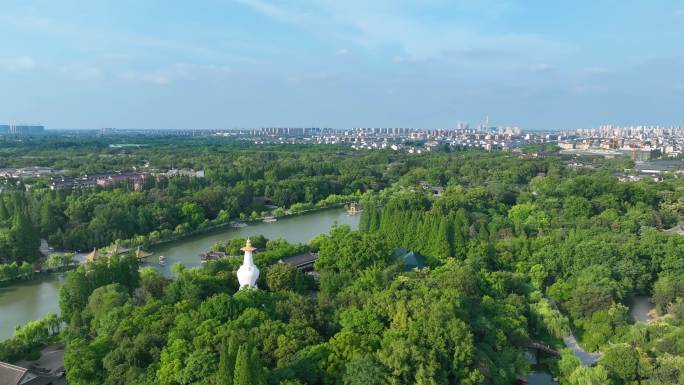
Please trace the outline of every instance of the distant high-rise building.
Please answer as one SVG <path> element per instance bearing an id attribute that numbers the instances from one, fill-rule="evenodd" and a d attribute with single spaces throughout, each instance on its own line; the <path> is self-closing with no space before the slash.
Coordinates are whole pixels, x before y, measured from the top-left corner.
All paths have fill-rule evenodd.
<path id="1" fill-rule="evenodd" d="M 9 133 L 16 135 L 31 135 L 44 133 L 45 127 L 41 125 L 13 125 L 9 127 Z"/>

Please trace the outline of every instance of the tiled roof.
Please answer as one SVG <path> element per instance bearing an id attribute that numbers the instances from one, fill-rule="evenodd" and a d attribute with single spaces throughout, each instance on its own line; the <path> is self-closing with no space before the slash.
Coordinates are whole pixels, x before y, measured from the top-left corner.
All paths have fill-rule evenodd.
<path id="1" fill-rule="evenodd" d="M 668 234 L 674 233 L 684 235 L 684 226 L 679 225 L 669 229 L 663 231 L 666 233 L 670 233 Z"/>
<path id="2" fill-rule="evenodd" d="M 303 254 L 290 257 L 283 259 L 283 263 L 287 263 L 293 265 L 297 267 L 311 263 L 315 262 L 317 259 L 317 255 L 310 252 L 308 252 Z"/>
<path id="3" fill-rule="evenodd" d="M 0 384 L 5 385 L 18 385 L 24 377 L 28 371 L 28 369 L 17 366 L 2 362 L 0 362 Z"/>

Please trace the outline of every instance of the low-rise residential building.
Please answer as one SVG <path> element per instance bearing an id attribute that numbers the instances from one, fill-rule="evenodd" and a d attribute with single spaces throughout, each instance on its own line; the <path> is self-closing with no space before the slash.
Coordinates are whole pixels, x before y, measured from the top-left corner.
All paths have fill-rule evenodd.
<path id="1" fill-rule="evenodd" d="M 196 171 L 191 169 L 172 169 L 163 174 L 167 177 L 184 176 L 189 177 L 204 178 L 205 174 L 205 171 L 203 170 Z"/>
<path id="2" fill-rule="evenodd" d="M 0 169 L 0 177 L 11 178 L 22 178 L 39 177 L 48 176 L 53 174 L 53 170 L 49 167 L 34 166 L 32 167 L 14 168 L 10 168 Z"/>
<path id="3" fill-rule="evenodd" d="M 103 187 L 108 187 L 113 186 L 117 184 L 128 183 L 132 183 L 134 190 L 138 191 L 142 189 L 146 180 L 151 176 L 145 173 L 126 173 L 124 174 L 113 174 L 97 178 L 96 181 L 96 185 Z"/>

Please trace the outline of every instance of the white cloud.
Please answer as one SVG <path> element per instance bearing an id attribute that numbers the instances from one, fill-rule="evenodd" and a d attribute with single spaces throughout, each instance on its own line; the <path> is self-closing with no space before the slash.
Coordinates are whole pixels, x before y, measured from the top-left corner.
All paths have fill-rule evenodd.
<path id="1" fill-rule="evenodd" d="M 57 23 L 53 20 L 49 18 L 37 16 L 14 15 L 10 14 L 0 15 L 0 24 L 24 31 L 28 30 L 32 31 L 53 32 L 57 30 Z"/>
<path id="2" fill-rule="evenodd" d="M 203 65 L 179 63 L 170 66 L 151 70 L 135 70 L 122 72 L 119 77 L 124 80 L 156 84 L 157 85 L 167 85 L 178 80 L 191 80 L 203 77 L 210 77 L 215 78 L 224 76 L 230 72 L 229 66 Z"/>
<path id="3" fill-rule="evenodd" d="M 329 83 L 337 80 L 337 76 L 333 74 L 326 71 L 317 71 L 308 73 L 289 76 L 285 79 L 290 85 L 295 86 L 300 86 L 307 83 L 315 83 L 319 87 L 323 85 L 323 83 Z"/>
<path id="4" fill-rule="evenodd" d="M 246 6 L 259 13 L 282 22 L 297 24 L 305 20 L 306 15 L 273 4 L 266 1 L 258 0 L 236 0 L 237 2 Z"/>
<path id="5" fill-rule="evenodd" d="M 23 72 L 32 70 L 37 66 L 33 58 L 26 56 L 22 56 L 20 57 L 11 58 L 5 59 L 0 59 L 0 68 L 10 72 Z"/>
<path id="6" fill-rule="evenodd" d="M 22 22 L 26 27 L 39 30 L 48 30 L 52 28 L 55 24 L 53 20 L 48 18 L 42 17 L 33 16 L 24 18 Z"/>
<path id="7" fill-rule="evenodd" d="M 546 63 L 539 63 L 531 67 L 532 72 L 539 73 L 543 73 L 548 72 L 554 69 L 555 68 Z"/>
<path id="8" fill-rule="evenodd" d="M 150 83 L 160 85 L 166 85 L 171 82 L 171 78 L 168 76 L 158 71 L 127 71 L 120 74 L 120 78 L 124 80 L 139 82 Z"/>
<path id="9" fill-rule="evenodd" d="M 65 51 L 78 52 L 87 52 L 90 59 L 98 57 L 105 58 L 109 55 L 118 61 L 123 58 L 139 60 L 149 53 L 165 52 L 185 58 L 190 58 L 213 62 L 234 62 L 253 63 L 250 58 L 236 54 L 242 47 L 238 43 L 230 42 L 230 46 L 223 46 L 218 47 L 215 41 L 200 41 L 178 37 L 168 36 L 162 33 L 139 33 L 126 28 L 116 29 L 111 29 L 96 23 L 74 23 L 62 18 L 50 18 L 39 16 L 31 16 L 4 14 L 0 13 L 0 24 L 15 30 L 17 34 L 35 33 L 44 35 L 46 41 L 52 40 L 66 43 Z M 0 56 L 0 69 L 4 65 Z M 102 66 L 107 66 L 112 63 L 103 63 Z"/>
<path id="10" fill-rule="evenodd" d="M 560 52 L 566 52 L 568 48 L 535 34 L 501 33 L 492 32 L 485 21 L 478 26 L 464 16 L 462 20 L 438 20 L 421 18 L 414 16 L 426 8 L 436 12 L 447 6 L 447 2 L 435 1 L 418 4 L 403 0 L 294 0 L 286 3 L 269 0 L 235 0 L 274 20 L 295 25 L 317 35 L 328 33 L 330 38 L 353 42 L 369 50 L 393 50 L 395 55 L 399 55 L 409 60 L 418 60 L 439 57 L 449 52 L 488 51 L 498 52 L 502 51 L 532 54 L 545 53 L 550 56 Z M 481 19 L 487 20 L 499 17 L 510 8 L 504 0 L 460 0 L 454 3 L 448 1 L 448 6 L 481 15 Z"/>
<path id="11" fill-rule="evenodd" d="M 585 71 L 587 74 L 594 75 L 603 75 L 608 74 L 611 72 L 607 69 L 602 67 L 589 67 L 591 68 L 586 68 Z"/>
<path id="12" fill-rule="evenodd" d="M 344 48 L 337 50 L 335 54 L 337 55 L 336 56 L 344 57 L 345 56 L 349 56 L 351 55 L 351 51 L 349 49 Z"/>
<path id="13" fill-rule="evenodd" d="M 71 77 L 72 78 L 80 80 L 89 80 L 100 79 L 105 75 L 103 70 L 95 66 L 90 65 L 86 64 L 73 64 L 64 65 L 57 68 L 58 71 Z"/>

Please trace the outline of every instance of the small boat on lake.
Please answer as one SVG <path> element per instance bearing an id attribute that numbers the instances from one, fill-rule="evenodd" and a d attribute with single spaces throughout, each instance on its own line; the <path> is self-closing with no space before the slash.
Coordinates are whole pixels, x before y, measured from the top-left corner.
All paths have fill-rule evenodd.
<path id="1" fill-rule="evenodd" d="M 277 221 L 278 220 L 274 217 L 270 216 L 271 217 L 265 217 L 263 220 L 264 223 L 273 223 Z"/>
<path id="2" fill-rule="evenodd" d="M 349 206 L 347 210 L 347 213 L 350 215 L 355 215 L 361 212 L 360 206 L 356 202 L 352 202 Z"/>
<path id="3" fill-rule="evenodd" d="M 233 221 L 234 222 L 230 222 L 229 226 L 235 228 L 241 228 L 249 226 L 247 224 L 243 222 L 239 222 Z"/>
<path id="4" fill-rule="evenodd" d="M 160 266 L 165 266 L 166 264 L 166 257 L 162 255 L 160 255 L 159 258 L 159 262 L 158 262 Z"/>

